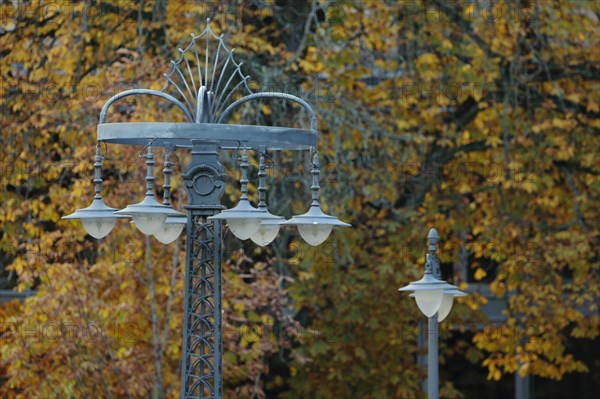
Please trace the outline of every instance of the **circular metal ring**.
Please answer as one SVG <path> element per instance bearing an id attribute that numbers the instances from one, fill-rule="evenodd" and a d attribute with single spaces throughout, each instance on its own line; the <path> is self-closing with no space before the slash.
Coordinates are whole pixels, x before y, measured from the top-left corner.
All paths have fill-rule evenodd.
<path id="1" fill-rule="evenodd" d="M 148 122 L 131 122 L 127 123 L 107 123 L 97 125 L 97 140 L 109 143 L 136 145 L 147 145 L 151 139 L 153 146 L 164 146 L 165 141 L 176 147 L 191 148 L 194 140 L 208 141 L 216 141 L 221 149 L 237 149 L 241 143 L 254 149 L 265 147 L 270 150 L 304 150 L 317 146 L 317 132 L 310 130 L 295 128 L 229 124 L 191 123 Z"/>

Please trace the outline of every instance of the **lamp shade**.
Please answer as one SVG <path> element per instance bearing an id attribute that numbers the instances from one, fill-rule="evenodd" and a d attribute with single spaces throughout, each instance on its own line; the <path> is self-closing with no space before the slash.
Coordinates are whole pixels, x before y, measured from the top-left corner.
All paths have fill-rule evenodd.
<path id="1" fill-rule="evenodd" d="M 263 246 L 267 245 L 273 241 L 277 235 L 279 231 L 280 227 L 280 222 L 284 217 L 280 217 L 277 219 L 273 219 L 263 220 L 260 225 L 257 231 L 250 237 L 253 242 L 259 246 Z"/>
<path id="2" fill-rule="evenodd" d="M 88 218 L 80 220 L 85 230 L 93 237 L 99 239 L 104 237 L 110 233 L 116 223 L 116 218 L 95 218 L 93 219 Z"/>
<path id="3" fill-rule="evenodd" d="M 279 220 L 283 218 L 270 214 L 268 211 L 254 208 L 247 199 L 242 199 L 234 208 L 223 211 L 216 215 L 210 216 L 208 220 L 226 220 L 229 228 L 236 237 L 242 240 L 246 240 L 252 237 L 259 229 L 263 221 L 268 220 Z"/>
<path id="4" fill-rule="evenodd" d="M 216 215 L 210 216 L 208 220 L 225 220 L 229 228 L 236 237 L 242 240 L 246 240 L 256 232 L 260 226 L 261 220 L 253 217 L 259 211 L 251 205 L 249 201 L 245 200 L 241 200 L 233 209 L 225 210 Z"/>
<path id="5" fill-rule="evenodd" d="M 95 198 L 89 207 L 77 210 L 72 214 L 62 217 L 62 219 L 80 219 L 84 228 L 88 234 L 97 239 L 102 238 L 109 234 L 115 224 L 117 218 L 127 217 L 113 214 L 117 209 L 106 206 L 101 198 Z"/>
<path id="6" fill-rule="evenodd" d="M 151 235 L 158 231 L 162 224 L 168 216 L 184 216 L 183 214 L 168 206 L 159 203 L 153 195 L 146 195 L 143 201 L 137 204 L 129 205 L 124 209 L 114 212 L 115 215 L 126 215 L 132 217 L 134 223 L 141 232 L 147 235 Z"/>
<path id="7" fill-rule="evenodd" d="M 250 219 L 227 219 L 227 225 L 234 235 L 238 238 L 242 240 L 246 240 L 250 238 L 257 231 L 260 226 L 260 220 Z"/>
<path id="8" fill-rule="evenodd" d="M 449 290 L 444 290 L 443 294 L 443 298 L 440 307 L 438 311 L 438 322 L 442 322 L 449 314 L 453 305 L 454 297 L 461 296 L 466 296 L 467 294 L 457 289 L 451 289 Z"/>
<path id="9" fill-rule="evenodd" d="M 434 316 L 436 312 L 438 312 L 442 303 L 444 290 L 449 290 L 458 289 L 457 287 L 436 278 L 430 273 L 425 273 L 422 279 L 411 283 L 406 286 L 399 289 L 399 291 L 414 291 L 414 296 L 420 310 L 428 317 Z"/>
<path id="10" fill-rule="evenodd" d="M 340 220 L 336 217 L 323 213 L 319 205 L 312 205 L 308 212 L 302 215 L 294 216 L 289 220 L 281 222 L 282 225 L 293 225 L 297 226 L 301 235 L 306 242 L 313 246 L 319 245 L 327 239 L 334 227 L 350 227 L 351 225 Z"/>
<path id="11" fill-rule="evenodd" d="M 420 291 L 415 291 L 414 295 L 417 305 L 423 314 L 429 317 L 434 316 L 440 307 L 443 300 L 443 290 L 424 290 Z"/>
<path id="12" fill-rule="evenodd" d="M 183 229 L 187 223 L 187 217 L 183 216 L 168 216 L 165 220 L 160 226 L 153 234 L 155 238 L 159 241 L 164 244 L 168 244 L 176 240 L 181 233 Z"/>
<path id="13" fill-rule="evenodd" d="M 320 245 L 322 243 L 328 238 L 333 228 L 333 226 L 329 224 L 323 224 L 315 223 L 310 225 L 304 224 L 298 225 L 298 229 L 300 234 L 305 241 L 311 245 L 314 246 Z"/>

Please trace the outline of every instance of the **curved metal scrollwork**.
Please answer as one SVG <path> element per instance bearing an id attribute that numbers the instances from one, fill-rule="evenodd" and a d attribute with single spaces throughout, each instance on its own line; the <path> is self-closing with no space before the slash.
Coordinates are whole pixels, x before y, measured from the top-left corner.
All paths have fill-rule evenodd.
<path id="1" fill-rule="evenodd" d="M 180 56 L 177 60 L 171 61 L 172 67 L 169 73 L 164 73 L 165 83 L 161 90 L 139 89 L 127 90 L 112 97 L 104 105 L 100 114 L 100 124 L 105 123 L 107 111 L 114 102 L 126 97 L 136 95 L 151 95 L 163 98 L 182 110 L 189 122 L 202 123 L 224 123 L 237 107 L 251 100 L 266 98 L 292 101 L 303 107 L 309 114 L 311 130 L 316 131 L 317 127 L 315 114 L 310 105 L 300 98 L 289 94 L 276 92 L 265 92 L 253 93 L 248 84 L 250 76 L 245 76 L 241 69 L 243 62 L 237 62 L 234 58 L 234 50 L 228 48 L 223 39 L 222 35 L 218 36 L 211 30 L 209 19 L 203 32 L 198 35 L 193 34 L 190 42 L 184 49 L 178 48 Z M 171 94 L 167 93 L 171 89 Z"/>

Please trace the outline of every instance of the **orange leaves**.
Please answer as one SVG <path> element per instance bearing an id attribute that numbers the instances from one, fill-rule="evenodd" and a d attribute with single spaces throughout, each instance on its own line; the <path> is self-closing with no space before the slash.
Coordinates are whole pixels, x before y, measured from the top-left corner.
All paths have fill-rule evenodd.
<path id="1" fill-rule="evenodd" d="M 57 222 L 60 215 L 89 204 L 93 191 L 90 182 L 96 119 L 102 103 L 118 91 L 137 87 L 162 88 L 163 54 L 200 27 L 207 13 L 224 11 L 211 24 L 243 52 L 253 91 L 273 88 L 303 97 L 317 110 L 323 159 L 322 199 L 337 215 L 352 215 L 354 229 L 335 235 L 317 250 L 300 245 L 290 236 L 271 252 L 234 253 L 224 268 L 227 397 L 251 397 L 258 380 L 258 396 L 272 385 L 291 390 L 290 397 L 418 397 L 420 372 L 408 353 L 415 353 L 415 304 L 394 295 L 398 286 L 422 272 L 425 231 L 435 225 L 443 234 L 442 254 L 456 281 L 488 282 L 491 293 L 507 299 L 506 322 L 478 333 L 474 343 L 489 356 L 483 363 L 493 381 L 515 371 L 553 378 L 586 368 L 565 350 L 567 336 L 590 338 L 598 335 L 597 226 L 598 208 L 597 114 L 600 101 L 593 66 L 599 63 L 596 23 L 590 2 L 572 7 L 559 2 L 536 2 L 539 11 L 510 9 L 507 2 L 482 11 L 469 2 L 449 5 L 469 24 L 463 25 L 429 2 L 327 2 L 328 7 L 306 16 L 306 9 L 253 9 L 226 2 L 208 11 L 199 2 L 168 3 L 164 19 L 157 18 L 152 2 L 145 3 L 140 25 L 135 2 L 117 2 L 107 9 L 77 1 L 44 23 L 29 9 L 37 24 L 10 14 L 0 28 L 2 95 L 1 104 L 2 170 L 0 250 L 7 266 L 2 277 L 14 271 L 11 288 L 37 288 L 39 294 L 10 312 L 11 323 L 33 321 L 32 334 L 40 339 L 22 346 L 23 333 L 0 347 L 3 364 L 9 365 L 0 396 L 22 388 L 27 396 L 81 396 L 148 397 L 152 384 L 150 295 L 139 235 L 121 222 L 104 242 L 91 241 L 74 222 Z M 167 390 L 174 398 L 178 392 L 182 300 L 181 249 L 152 248 L 158 322 L 168 331 L 163 362 Z M 110 147 L 104 169 L 106 203 L 116 207 L 137 200 L 143 191 L 136 149 Z M 304 206 L 305 161 L 286 154 L 274 163 L 285 178 L 273 178 L 274 199 L 291 198 L 281 207 L 288 213 Z M 123 102 L 111 112 L 110 121 L 180 119 L 178 112 L 147 99 Z M 305 124 L 293 107 L 261 104 L 253 118 L 282 126 Z M 457 301 L 455 320 L 473 321 L 486 297 L 476 293 Z M 79 339 L 45 334 L 61 324 L 76 323 Z M 361 391 L 371 373 L 381 377 L 381 392 Z M 237 190 L 230 184 L 225 203 L 237 201 Z M 294 362 L 268 369 L 278 355 Z M 168 320 L 166 304 L 171 298 L 173 313 Z M 182 168 L 189 160 L 180 152 Z"/>

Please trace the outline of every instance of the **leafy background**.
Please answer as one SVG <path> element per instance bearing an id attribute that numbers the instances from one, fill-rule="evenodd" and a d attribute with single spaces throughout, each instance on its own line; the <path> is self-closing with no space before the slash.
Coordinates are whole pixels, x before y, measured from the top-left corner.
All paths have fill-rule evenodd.
<path id="1" fill-rule="evenodd" d="M 184 236 L 171 246 L 158 245 L 122 222 L 104 241 L 90 238 L 76 222 L 60 221 L 60 217 L 90 203 L 93 191 L 90 181 L 98 113 L 105 100 L 120 91 L 134 87 L 161 88 L 161 75 L 192 32 L 201 32 L 210 16 L 212 29 L 223 34 L 252 78 L 254 90 L 286 91 L 304 98 L 316 108 L 319 124 L 324 208 L 353 224 L 354 228 L 337 232 L 318 250 L 306 245 L 291 231 L 282 233 L 272 246 L 261 249 L 226 236 L 227 259 L 224 264 L 225 398 L 404 398 L 424 396 L 419 381 L 425 374 L 415 361 L 417 320 L 423 318 L 412 301 L 397 293 L 397 288 L 421 276 L 427 230 L 435 225 L 440 233 L 444 277 L 472 293 L 456 304 L 446 324 L 456 328 L 452 343 L 441 341 L 441 361 L 455 354 L 486 370 L 491 381 L 515 373 L 559 380 L 571 373 L 590 373 L 590 366 L 566 348 L 573 339 L 595 339 L 599 333 L 598 196 L 598 157 L 600 46 L 598 2 L 584 1 L 525 1 L 489 3 L 466 1 L 279 1 L 174 2 L 156 1 L 0 2 L 1 138 L 0 287 L 35 294 L 0 306 L 0 395 L 9 398 L 52 397 L 178 397 L 180 378 Z M 277 155 L 269 177 L 271 212 L 288 216 L 305 211 L 309 195 L 308 158 L 300 155 Z M 137 159 L 139 149 L 110 145 L 103 166 L 105 202 L 115 208 L 140 201 L 144 164 Z M 146 99 L 121 102 L 110 115 L 112 121 L 179 120 L 180 113 Z M 284 125 L 301 121 L 298 111 L 266 102 L 250 115 L 254 122 Z M 464 335 L 465 326 L 487 323 L 481 309 L 487 293 L 506 302 L 505 321 Z M 224 203 L 230 207 L 237 199 L 236 171 L 231 154 L 224 154 L 231 177 Z M 180 208 L 187 202 L 178 176 L 174 180 L 174 205 Z M 441 396 L 465 396 L 449 379 L 442 380 Z M 190 158 L 178 151 L 177 175 Z"/>

